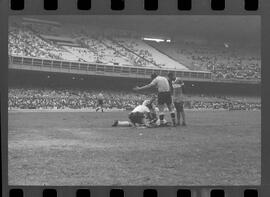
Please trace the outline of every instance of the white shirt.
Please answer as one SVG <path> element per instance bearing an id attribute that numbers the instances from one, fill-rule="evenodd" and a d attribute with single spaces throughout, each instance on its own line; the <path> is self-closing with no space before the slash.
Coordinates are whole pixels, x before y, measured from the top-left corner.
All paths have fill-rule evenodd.
<path id="1" fill-rule="evenodd" d="M 150 112 L 149 108 L 144 105 L 141 105 L 137 106 L 135 109 L 134 108 L 132 112 L 135 113 L 136 112 L 145 113 L 149 113 Z"/>
<path id="2" fill-rule="evenodd" d="M 170 90 L 170 86 L 167 78 L 162 76 L 157 76 L 151 83 L 151 84 L 156 86 L 158 90 L 158 92 L 169 92 Z"/>

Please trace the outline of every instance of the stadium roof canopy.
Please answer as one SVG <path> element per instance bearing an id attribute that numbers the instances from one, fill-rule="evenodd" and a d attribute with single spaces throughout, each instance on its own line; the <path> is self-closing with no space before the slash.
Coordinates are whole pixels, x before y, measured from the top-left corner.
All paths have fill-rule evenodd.
<path id="1" fill-rule="evenodd" d="M 198 16 L 178 15 L 174 16 L 170 15 L 97 15 L 63 16 L 50 15 L 52 16 L 30 16 L 38 19 L 49 20 L 59 22 L 63 24 L 68 23 L 87 25 L 93 25 L 103 27 L 121 29 L 129 30 L 144 34 L 143 33 L 169 37 L 176 39 L 184 35 L 193 36 L 224 41 L 228 40 L 260 43 L 260 24 L 261 26 L 260 16 L 240 16 L 210 15 L 204 16 L 196 15 Z"/>

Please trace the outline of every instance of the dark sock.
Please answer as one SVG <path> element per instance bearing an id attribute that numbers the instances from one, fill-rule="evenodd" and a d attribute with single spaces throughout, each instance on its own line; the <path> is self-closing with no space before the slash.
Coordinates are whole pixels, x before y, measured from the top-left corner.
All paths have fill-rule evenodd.
<path id="1" fill-rule="evenodd" d="M 164 119 L 164 114 L 161 114 L 160 116 L 159 114 L 159 118 L 162 123 Z"/>
<path id="2" fill-rule="evenodd" d="M 112 126 L 114 127 L 118 126 L 118 120 L 115 120 Z"/>
<path id="3" fill-rule="evenodd" d="M 171 118 L 174 125 L 176 121 L 175 118 L 175 113 L 173 112 L 171 112 Z"/>
<path id="4" fill-rule="evenodd" d="M 180 124 L 180 114 L 181 113 L 177 112 L 177 123 Z"/>

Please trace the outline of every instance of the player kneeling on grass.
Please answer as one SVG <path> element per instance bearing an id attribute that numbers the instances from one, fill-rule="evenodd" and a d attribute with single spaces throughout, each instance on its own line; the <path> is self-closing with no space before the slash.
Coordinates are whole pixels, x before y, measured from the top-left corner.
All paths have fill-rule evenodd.
<path id="1" fill-rule="evenodd" d="M 118 126 L 125 127 L 130 127 L 132 126 L 137 127 L 144 126 L 149 127 L 157 121 L 157 117 L 155 112 L 155 108 L 150 100 L 145 100 L 142 104 L 134 108 L 130 114 L 129 113 L 129 118 L 130 122 L 128 121 L 121 121 L 115 120 L 112 126 L 114 127 Z"/>

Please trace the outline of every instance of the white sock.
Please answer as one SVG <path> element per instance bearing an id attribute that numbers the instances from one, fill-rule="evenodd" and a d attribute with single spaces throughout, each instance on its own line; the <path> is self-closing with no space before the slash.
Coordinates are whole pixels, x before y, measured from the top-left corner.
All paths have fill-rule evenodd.
<path id="1" fill-rule="evenodd" d="M 130 127 L 131 125 L 132 124 L 128 121 L 118 121 L 118 126 L 126 127 Z"/>

